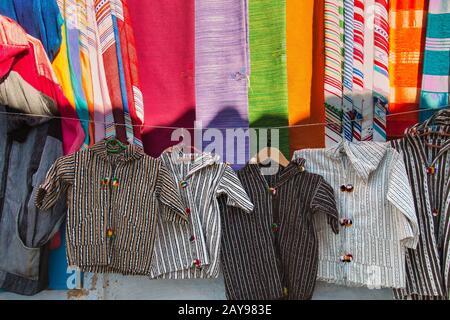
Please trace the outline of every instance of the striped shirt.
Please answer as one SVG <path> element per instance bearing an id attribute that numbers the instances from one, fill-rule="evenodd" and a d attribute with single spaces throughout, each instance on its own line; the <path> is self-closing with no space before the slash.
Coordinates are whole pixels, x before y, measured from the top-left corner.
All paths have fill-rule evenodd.
<path id="1" fill-rule="evenodd" d="M 58 159 L 49 171 L 45 181 L 41 186 L 36 197 L 37 206 L 44 211 L 50 208 L 62 194 L 67 192 L 68 200 L 68 209 L 66 229 L 67 239 L 67 257 L 69 266 L 79 266 L 82 271 L 97 272 L 119 272 L 125 274 L 149 274 L 158 218 L 162 213 L 162 218 L 181 224 L 186 223 L 187 219 L 176 187 L 171 176 L 160 160 L 146 156 L 139 146 L 130 145 L 118 154 L 108 152 L 104 139 L 88 149 Z M 172 209 L 159 213 L 159 203 Z"/>
<path id="2" fill-rule="evenodd" d="M 317 222 L 320 258 L 318 276 L 319 280 L 350 286 L 365 286 L 371 288 L 402 288 L 406 286 L 405 260 L 405 248 L 416 248 L 418 239 L 418 227 L 413 198 L 404 163 L 400 154 L 385 143 L 377 142 L 362 142 L 352 143 L 344 140 L 339 145 L 325 149 L 308 149 L 295 152 L 294 158 L 306 158 L 306 170 L 322 175 L 334 189 L 338 204 L 341 229 L 338 235 L 332 234 L 326 226 L 326 221 L 319 216 Z"/>
<path id="3" fill-rule="evenodd" d="M 406 288 L 401 290 L 395 290 L 395 299 L 449 299 L 450 291 L 450 143 L 447 139 L 434 136 L 419 136 L 409 132 L 404 138 L 392 141 L 392 146 L 402 154 L 405 162 L 407 172 L 412 187 L 420 234 L 417 250 L 407 250 L 406 268 L 407 274 Z M 434 130 L 450 131 L 450 126 L 437 126 Z M 426 143 L 443 146 L 439 148 L 429 147 Z"/>
<path id="4" fill-rule="evenodd" d="M 198 155 L 182 154 L 181 150 L 175 149 L 172 153 L 166 152 L 159 157 L 166 166 L 178 184 L 182 202 L 189 212 L 190 223 L 186 225 L 175 224 L 162 220 L 157 221 L 157 233 L 154 250 L 154 256 L 151 273 L 151 277 L 168 279 L 215 278 L 219 275 L 220 265 L 220 244 L 222 233 L 218 200 L 218 196 L 225 195 L 228 204 L 248 212 L 252 210 L 253 206 L 235 173 L 227 164 L 217 162 L 218 158 L 208 154 Z M 191 156 L 196 157 L 191 162 Z"/>
<path id="5" fill-rule="evenodd" d="M 318 265 L 318 246 L 316 232 L 312 217 L 320 214 L 331 226 L 330 231 L 338 232 L 338 214 L 332 188 L 321 176 L 304 171 L 304 159 L 291 162 L 287 167 L 280 167 L 278 171 L 271 175 L 263 175 L 260 165 L 249 163 L 237 173 L 255 206 L 253 213 L 247 214 L 236 208 L 227 207 L 222 200 L 222 213 L 224 233 L 222 244 L 222 260 L 227 299 L 237 300 L 295 299 L 310 299 L 314 290 Z"/>

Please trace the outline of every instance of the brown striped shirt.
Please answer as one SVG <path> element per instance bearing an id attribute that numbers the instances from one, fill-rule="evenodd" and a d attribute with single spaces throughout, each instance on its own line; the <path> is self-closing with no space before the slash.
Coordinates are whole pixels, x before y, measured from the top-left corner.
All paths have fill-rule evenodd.
<path id="1" fill-rule="evenodd" d="M 395 299 L 450 299 L 450 141 L 444 137 L 431 136 L 419 136 L 410 131 L 404 138 L 392 141 L 391 145 L 402 154 L 413 193 L 420 233 L 417 250 L 407 250 L 406 269 L 406 288 L 401 290 L 395 290 Z M 450 126 L 434 126 L 434 131 L 450 132 Z M 430 148 L 428 144 L 440 145 L 440 148 Z"/>
<path id="2" fill-rule="evenodd" d="M 159 204 L 165 205 L 173 210 L 165 210 L 163 218 L 176 223 L 186 223 L 187 219 L 175 183 L 161 161 L 147 156 L 140 147 L 130 145 L 118 154 L 108 152 L 104 139 L 88 149 L 58 159 L 50 170 L 36 197 L 37 206 L 44 210 L 50 208 L 63 193 L 67 192 L 68 210 L 66 230 L 67 236 L 67 256 L 69 265 L 80 267 L 82 271 L 99 272 L 118 272 L 126 274 L 138 274 L 149 275 L 157 221 L 160 217 Z"/>
<path id="3" fill-rule="evenodd" d="M 304 171 L 304 159 L 292 161 L 286 168 L 281 167 L 274 175 L 263 175 L 259 164 L 248 164 L 237 173 L 239 178 L 255 207 L 253 212 L 248 214 L 236 208 L 227 207 L 225 201 L 221 201 L 223 226 L 224 232 L 222 242 L 222 260 L 226 291 L 228 299 L 258 300 L 287 298 L 292 299 L 310 299 L 314 290 L 318 265 L 318 244 L 313 218 L 316 214 L 323 215 L 328 221 L 333 231 L 338 232 L 338 215 L 332 188 L 321 176 Z"/>

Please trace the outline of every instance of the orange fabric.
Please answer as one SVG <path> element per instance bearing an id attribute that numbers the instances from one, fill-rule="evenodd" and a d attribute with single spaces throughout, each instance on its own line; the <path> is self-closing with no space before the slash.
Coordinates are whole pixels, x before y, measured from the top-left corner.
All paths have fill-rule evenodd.
<path id="1" fill-rule="evenodd" d="M 390 86 L 389 108 L 390 114 L 419 110 L 420 95 L 422 78 L 423 60 L 426 24 L 427 1 L 423 0 L 391 0 L 390 3 L 389 21 L 390 25 L 390 59 L 389 64 Z M 387 121 L 387 132 L 388 138 L 393 138 L 402 136 L 405 129 L 419 121 L 419 113 L 411 113 L 406 115 L 390 116 Z"/>
<path id="2" fill-rule="evenodd" d="M 287 49 L 288 91 L 289 113 L 289 126 L 312 123 L 323 123 L 325 119 L 323 86 L 324 86 L 324 0 L 287 0 L 286 5 L 287 29 L 286 41 Z M 289 128 L 290 147 L 291 153 L 299 149 L 317 147 L 324 147 L 325 141 L 324 125 Z"/>

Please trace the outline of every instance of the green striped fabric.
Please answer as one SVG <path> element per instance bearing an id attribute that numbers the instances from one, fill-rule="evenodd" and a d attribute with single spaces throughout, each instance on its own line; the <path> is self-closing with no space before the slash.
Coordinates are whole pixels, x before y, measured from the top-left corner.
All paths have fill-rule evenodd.
<path id="1" fill-rule="evenodd" d="M 251 128 L 261 127 L 288 126 L 288 99 L 286 57 L 286 0 L 249 0 L 249 30 L 251 70 L 249 94 L 249 120 Z M 280 132 L 280 142 L 279 149 L 289 158 L 289 151 L 288 130 L 283 128 Z M 252 147 L 255 148 L 255 141 L 251 141 Z"/>

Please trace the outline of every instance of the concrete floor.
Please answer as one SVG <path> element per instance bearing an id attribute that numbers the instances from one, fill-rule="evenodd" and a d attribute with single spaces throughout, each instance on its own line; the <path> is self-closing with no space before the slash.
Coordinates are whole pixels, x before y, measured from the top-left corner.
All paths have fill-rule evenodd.
<path id="1" fill-rule="evenodd" d="M 226 300 L 224 287 L 223 278 L 213 279 L 177 280 L 150 280 L 145 277 L 110 275 L 100 275 L 96 276 L 88 275 L 86 281 L 87 284 L 86 289 L 65 291 L 45 291 L 31 297 L 27 297 L 5 292 L 0 292 L 0 300 L 55 300 L 78 299 L 96 300 L 100 299 L 143 300 Z M 364 288 L 348 288 L 321 282 L 317 282 L 313 298 L 315 300 L 388 300 L 392 299 L 392 290 L 387 289 L 377 290 L 372 290 Z"/>

